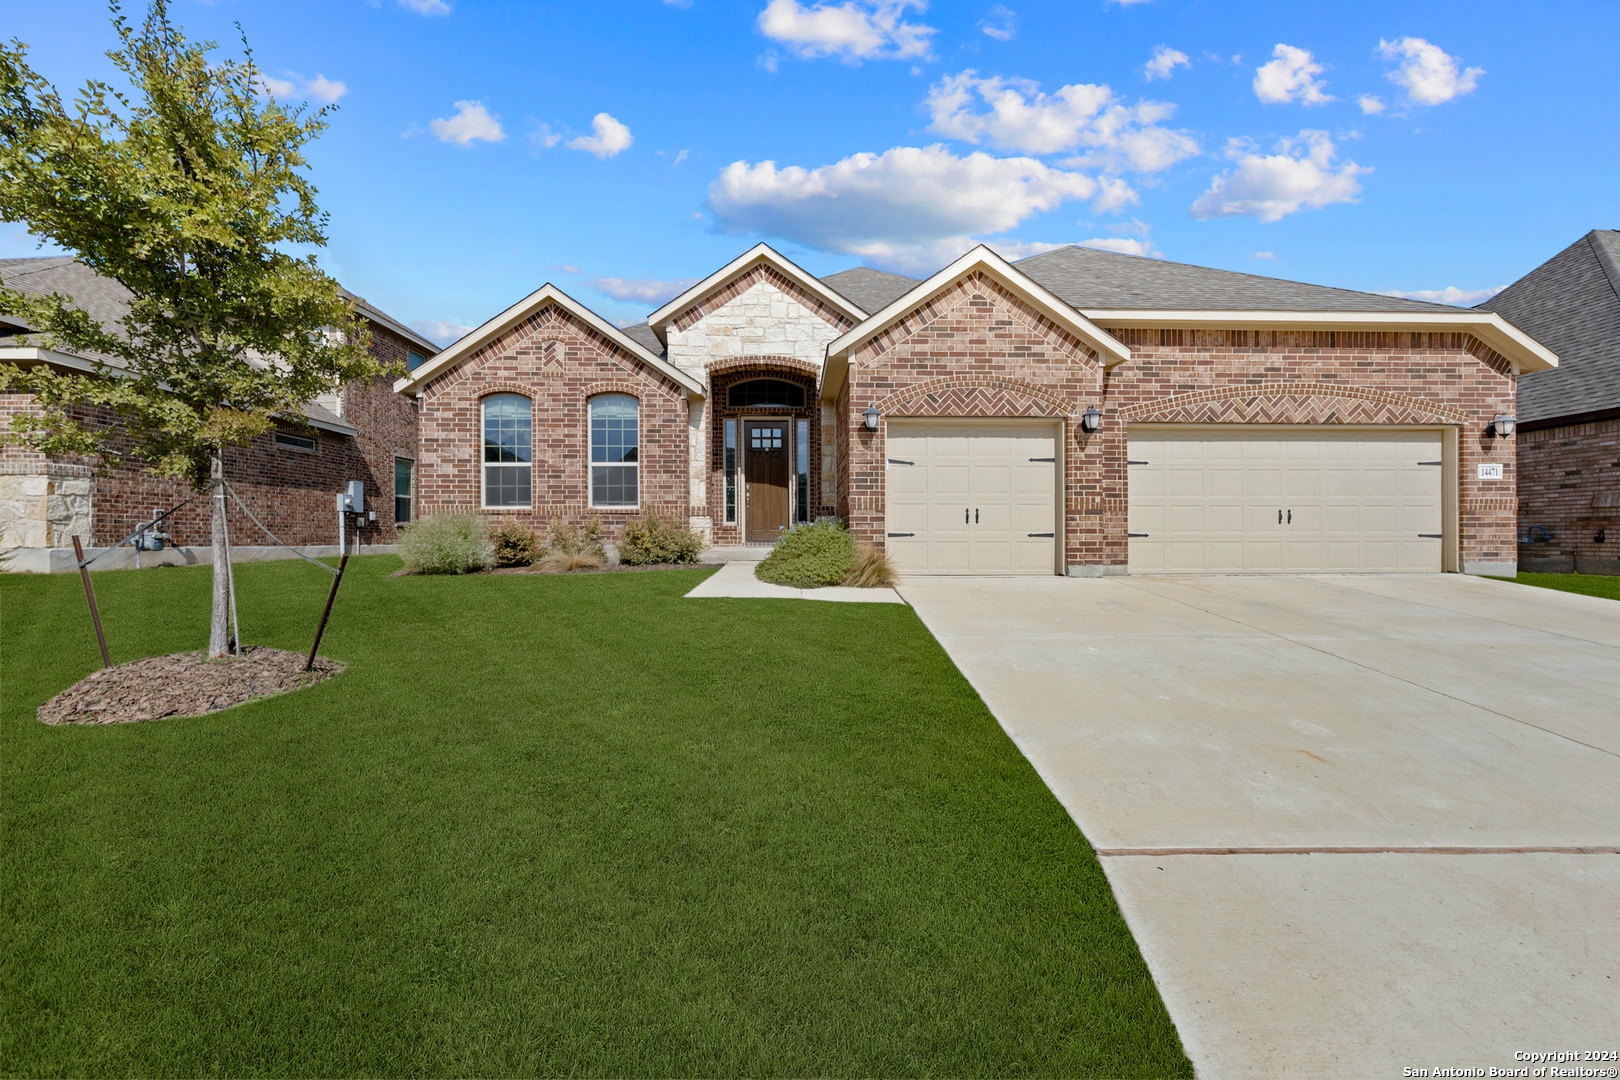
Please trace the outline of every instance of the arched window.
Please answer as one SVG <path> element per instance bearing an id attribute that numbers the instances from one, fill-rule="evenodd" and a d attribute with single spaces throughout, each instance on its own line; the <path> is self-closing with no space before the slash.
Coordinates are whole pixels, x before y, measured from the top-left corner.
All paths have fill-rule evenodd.
<path id="1" fill-rule="evenodd" d="M 780 379 L 762 378 L 735 383 L 728 389 L 727 404 L 732 407 L 769 408 L 802 408 L 805 402 L 805 391 L 803 386 Z"/>
<path id="2" fill-rule="evenodd" d="M 531 505 L 532 433 L 532 404 L 528 398 L 517 394 L 496 394 L 483 399 L 483 437 L 484 507 L 527 507 Z"/>
<path id="3" fill-rule="evenodd" d="M 630 395 L 614 393 L 596 396 L 590 400 L 590 483 L 591 505 L 595 507 L 635 507 L 639 503 L 639 401 Z"/>

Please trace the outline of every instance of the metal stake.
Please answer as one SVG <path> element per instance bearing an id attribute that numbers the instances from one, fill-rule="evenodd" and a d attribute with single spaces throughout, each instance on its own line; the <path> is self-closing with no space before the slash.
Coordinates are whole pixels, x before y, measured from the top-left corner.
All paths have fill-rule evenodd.
<path id="1" fill-rule="evenodd" d="M 348 560 L 348 555 L 344 554 L 341 558 L 313 643 L 306 662 L 305 671 L 311 670 L 336 595 Z"/>
<path id="2" fill-rule="evenodd" d="M 80 537 L 76 534 L 72 536 L 73 545 L 89 607 L 97 637 L 105 669 L 111 667 L 110 658 L 100 617 L 93 591 L 90 575 L 85 562 Z"/>

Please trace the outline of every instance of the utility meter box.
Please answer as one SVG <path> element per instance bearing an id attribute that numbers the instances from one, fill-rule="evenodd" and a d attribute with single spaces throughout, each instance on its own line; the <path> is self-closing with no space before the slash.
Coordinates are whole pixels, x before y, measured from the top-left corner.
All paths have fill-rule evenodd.
<path id="1" fill-rule="evenodd" d="M 339 511 L 354 513 L 361 513 L 364 508 L 364 485 L 362 481 L 349 481 L 345 492 L 338 494 Z"/>

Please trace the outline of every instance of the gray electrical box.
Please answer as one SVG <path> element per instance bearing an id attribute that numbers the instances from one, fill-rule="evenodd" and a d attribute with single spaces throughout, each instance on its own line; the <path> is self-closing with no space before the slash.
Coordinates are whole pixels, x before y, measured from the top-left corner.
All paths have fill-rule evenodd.
<path id="1" fill-rule="evenodd" d="M 339 510 L 343 512 L 359 513 L 364 510 L 364 485 L 362 481 L 349 481 L 345 492 L 338 494 Z"/>

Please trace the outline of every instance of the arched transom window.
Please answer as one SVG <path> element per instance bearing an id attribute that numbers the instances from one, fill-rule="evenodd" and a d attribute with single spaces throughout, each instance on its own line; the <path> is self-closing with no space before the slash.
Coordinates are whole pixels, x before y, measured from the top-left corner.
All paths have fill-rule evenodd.
<path id="1" fill-rule="evenodd" d="M 802 408 L 805 402 L 805 391 L 803 386 L 780 379 L 762 378 L 735 383 L 728 389 L 727 404 L 732 407 L 769 408 Z"/>
<path id="2" fill-rule="evenodd" d="M 483 459 L 484 507 L 527 507 L 531 505 L 532 437 L 532 404 L 528 398 L 518 394 L 496 394 L 483 399 Z"/>
<path id="3" fill-rule="evenodd" d="M 591 504 L 596 507 L 636 507 L 639 495 L 639 401 L 628 394 L 603 394 L 590 399 L 590 486 Z"/>

